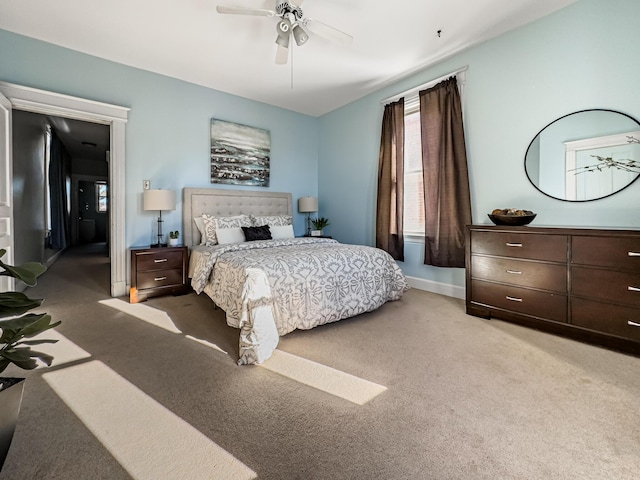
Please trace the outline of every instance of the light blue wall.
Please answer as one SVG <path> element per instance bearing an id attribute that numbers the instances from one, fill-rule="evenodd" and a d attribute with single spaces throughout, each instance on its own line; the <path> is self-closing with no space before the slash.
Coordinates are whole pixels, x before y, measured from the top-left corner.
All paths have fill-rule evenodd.
<path id="1" fill-rule="evenodd" d="M 580 0 L 575 4 L 537 22 L 483 44 L 317 119 L 86 55 L 0 30 L 0 80 L 133 108 L 127 128 L 126 165 L 126 244 L 131 245 L 149 243 L 155 215 L 141 209 L 141 181 L 150 178 L 153 187 L 179 189 L 185 186 L 211 186 L 208 179 L 208 123 L 211 116 L 271 130 L 272 145 L 271 191 L 291 191 L 295 197 L 318 194 L 321 214 L 332 221 L 326 232 L 343 242 L 374 245 L 377 169 L 382 111 L 380 100 L 468 65 L 464 110 L 474 223 L 489 223 L 486 214 L 495 208 L 517 207 L 534 210 L 539 214 L 534 224 L 640 228 L 640 182 L 607 199 L 584 203 L 561 202 L 542 195 L 528 182 L 522 163 L 530 140 L 550 121 L 574 111 L 591 108 L 614 109 L 640 119 L 640 97 L 637 93 L 640 65 L 633 55 L 640 43 L 638 0 Z M 412 276 L 458 286 L 464 286 L 464 270 L 422 266 L 422 244 L 408 242 L 403 270 Z M 180 205 L 177 211 L 165 214 L 165 230 L 181 227 Z M 304 232 L 304 216 L 295 214 L 296 233 Z"/>
<path id="2" fill-rule="evenodd" d="M 294 229 L 299 235 L 305 232 L 305 217 L 297 213 L 296 200 L 299 196 L 317 195 L 318 119 L 101 59 L 0 30 L 0 80 L 131 108 L 126 131 L 126 246 L 149 244 L 157 213 L 142 211 L 142 180 L 149 179 L 153 188 L 174 189 L 178 191 L 179 202 L 176 211 L 163 213 L 165 231 L 181 229 L 181 190 L 183 186 L 238 188 L 209 182 L 209 125 L 212 117 L 270 130 L 271 140 L 271 172 L 270 191 L 292 192 L 294 201 Z M 207 61 L 195 55 L 193 61 Z"/>
<path id="3" fill-rule="evenodd" d="M 465 126 L 470 176 L 473 222 L 490 223 L 486 214 L 496 208 L 523 208 L 538 212 L 534 225 L 640 228 L 640 181 L 614 196 L 593 202 L 575 203 L 558 201 L 541 194 L 528 181 L 523 166 L 526 149 L 535 135 L 552 120 L 577 110 L 600 108 L 618 110 L 640 120 L 640 65 L 635 54 L 640 44 L 640 11 L 637 0 L 580 0 L 575 4 L 529 25 L 487 42 L 320 118 L 319 193 L 323 214 L 332 219 L 331 234 L 344 241 L 373 245 L 375 241 L 375 205 L 380 131 L 383 108 L 381 100 L 468 65 L 464 104 Z M 464 286 L 464 270 L 422 266 L 422 244 L 407 242 L 403 268 L 407 274 L 428 280 Z"/>

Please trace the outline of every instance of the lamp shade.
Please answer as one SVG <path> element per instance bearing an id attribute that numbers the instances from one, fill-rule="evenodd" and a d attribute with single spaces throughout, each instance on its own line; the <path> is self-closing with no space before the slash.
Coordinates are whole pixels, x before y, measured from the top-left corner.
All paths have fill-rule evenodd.
<path id="1" fill-rule="evenodd" d="M 143 198 L 144 210 L 153 210 L 160 211 L 175 210 L 176 206 L 176 194 L 174 190 L 158 190 L 145 190 Z"/>
<path id="2" fill-rule="evenodd" d="M 317 212 L 318 210 L 318 201 L 317 197 L 305 196 L 307 197 L 300 197 L 298 200 L 298 211 L 302 213 Z"/>

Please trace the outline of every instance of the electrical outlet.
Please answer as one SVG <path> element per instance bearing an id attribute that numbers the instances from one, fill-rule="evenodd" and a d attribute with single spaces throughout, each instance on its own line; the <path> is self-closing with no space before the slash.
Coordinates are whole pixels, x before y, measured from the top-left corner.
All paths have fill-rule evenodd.
<path id="1" fill-rule="evenodd" d="M 145 190 L 149 190 L 150 188 L 150 180 L 143 180 L 143 189 Z"/>

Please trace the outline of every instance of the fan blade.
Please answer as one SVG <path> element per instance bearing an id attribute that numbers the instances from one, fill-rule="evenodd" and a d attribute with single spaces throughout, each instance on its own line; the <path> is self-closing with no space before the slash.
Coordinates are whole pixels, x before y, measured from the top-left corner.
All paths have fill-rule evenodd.
<path id="1" fill-rule="evenodd" d="M 322 22 L 308 18 L 304 20 L 303 24 L 312 32 L 328 39 L 336 41 L 344 45 L 349 45 L 353 41 L 353 37 L 350 35 L 326 24 Z"/>
<path id="2" fill-rule="evenodd" d="M 217 12 L 223 14 L 231 14 L 248 15 L 265 16 L 270 17 L 275 15 L 274 11 L 262 9 L 251 9 L 242 7 L 232 6 L 227 6 L 218 5 L 216 8 Z"/>
<path id="3" fill-rule="evenodd" d="M 289 55 L 289 52 L 288 47 L 286 47 L 279 45 L 278 44 L 276 53 L 275 62 L 278 65 L 283 65 L 287 64 Z"/>

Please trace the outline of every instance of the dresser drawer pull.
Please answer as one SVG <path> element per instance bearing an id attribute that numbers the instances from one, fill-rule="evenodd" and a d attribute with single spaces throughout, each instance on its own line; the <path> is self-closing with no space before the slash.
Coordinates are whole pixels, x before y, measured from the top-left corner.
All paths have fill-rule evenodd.
<path id="1" fill-rule="evenodd" d="M 640 257 L 640 252 L 636 252 L 630 251 L 629 253 L 628 251 L 628 256 L 633 257 Z"/>
<path id="2" fill-rule="evenodd" d="M 524 301 L 520 298 L 513 297 L 509 296 L 506 296 L 506 299 L 512 301 L 517 302 L 521 302 Z"/>
<path id="3" fill-rule="evenodd" d="M 167 279 L 167 277 L 165 276 L 161 277 L 154 277 L 154 281 L 162 281 Z"/>
<path id="4" fill-rule="evenodd" d="M 521 243 L 512 243 L 508 242 L 507 241 L 506 246 L 511 247 L 521 247 L 524 245 Z"/>
<path id="5" fill-rule="evenodd" d="M 154 259 L 155 264 L 156 263 L 161 263 L 166 262 L 169 260 L 165 258 L 162 259 Z"/>
<path id="6" fill-rule="evenodd" d="M 639 323 L 632 321 L 628 321 L 628 325 L 631 326 L 636 327 L 640 327 L 640 323 Z"/>
<path id="7" fill-rule="evenodd" d="M 636 292 L 640 292 L 640 288 L 631 286 L 628 286 L 628 291 Z"/>
<path id="8" fill-rule="evenodd" d="M 522 274 L 522 272 L 520 271 L 510 270 L 506 270 L 507 273 L 512 274 Z"/>

